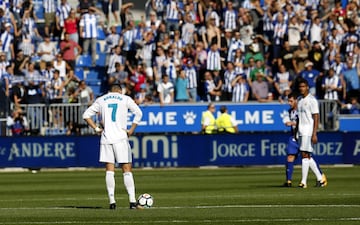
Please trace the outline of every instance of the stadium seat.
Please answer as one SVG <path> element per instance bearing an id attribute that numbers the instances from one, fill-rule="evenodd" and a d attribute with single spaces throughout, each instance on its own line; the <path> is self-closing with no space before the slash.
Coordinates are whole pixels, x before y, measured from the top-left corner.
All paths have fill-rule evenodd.
<path id="1" fill-rule="evenodd" d="M 116 27 L 116 32 L 117 34 L 121 34 L 122 30 L 122 29 L 121 25 L 120 25 Z"/>
<path id="2" fill-rule="evenodd" d="M 84 80 L 84 69 L 81 67 L 76 67 L 74 73 L 75 71 L 75 75 L 81 80 Z"/>
<path id="3" fill-rule="evenodd" d="M 99 51 L 98 56 L 98 58 L 96 62 L 96 65 L 101 67 L 105 67 L 106 65 L 106 58 L 107 54 L 105 53 L 100 53 Z"/>
<path id="4" fill-rule="evenodd" d="M 101 46 L 101 44 L 98 40 L 96 44 L 96 49 L 97 53 L 103 52 Z"/>
<path id="5" fill-rule="evenodd" d="M 89 85 L 89 86 L 92 90 L 94 94 L 94 97 L 96 97 L 100 95 L 101 95 L 101 86 L 99 85 Z"/>
<path id="6" fill-rule="evenodd" d="M 86 83 L 89 85 L 101 85 L 101 79 L 98 78 L 98 72 L 90 70 L 86 77 Z"/>
<path id="7" fill-rule="evenodd" d="M 92 66 L 92 62 L 91 57 L 90 55 L 82 55 L 78 56 L 78 57 L 76 61 L 76 66 L 79 67 L 90 67 Z"/>
<path id="8" fill-rule="evenodd" d="M 97 40 L 105 40 L 106 36 L 105 32 L 104 32 L 103 28 L 99 27 L 97 29 L 97 33 L 98 37 L 97 35 Z"/>

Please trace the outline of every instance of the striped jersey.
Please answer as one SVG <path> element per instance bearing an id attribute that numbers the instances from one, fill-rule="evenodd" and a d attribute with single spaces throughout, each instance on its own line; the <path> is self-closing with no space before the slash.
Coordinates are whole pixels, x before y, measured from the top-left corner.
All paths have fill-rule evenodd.
<path id="1" fill-rule="evenodd" d="M 87 13 L 86 13 L 82 15 L 79 25 L 81 26 L 79 27 L 83 27 L 83 37 L 87 39 L 92 38 L 97 38 L 97 18 L 95 14 Z"/>

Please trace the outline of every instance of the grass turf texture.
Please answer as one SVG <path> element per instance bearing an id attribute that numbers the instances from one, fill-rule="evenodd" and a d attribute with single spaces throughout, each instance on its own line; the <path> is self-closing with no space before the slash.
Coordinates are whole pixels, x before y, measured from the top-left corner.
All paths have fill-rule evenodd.
<path id="1" fill-rule="evenodd" d="M 331 167 L 323 169 L 328 176 L 329 184 L 327 188 L 314 188 L 315 180 L 313 174 L 309 176 L 307 189 L 280 187 L 284 180 L 284 169 L 280 167 L 274 168 L 257 167 L 206 169 L 174 169 L 134 170 L 134 175 L 137 188 L 137 195 L 147 192 L 153 195 L 155 202 L 153 208 L 141 210 L 129 210 L 127 194 L 124 188 L 120 169 L 116 174 L 116 196 L 118 208 L 114 211 L 109 210 L 105 186 L 104 170 L 66 171 L 41 171 L 35 174 L 28 172 L 6 172 L 0 173 L 0 225 L 23 224 L 29 225 L 36 224 L 82 224 L 86 225 L 97 224 L 187 224 L 191 225 L 204 224 L 267 224 L 298 224 L 317 225 L 360 224 L 360 166 L 342 168 Z M 300 168 L 296 168 L 294 175 L 294 187 L 300 179 Z"/>

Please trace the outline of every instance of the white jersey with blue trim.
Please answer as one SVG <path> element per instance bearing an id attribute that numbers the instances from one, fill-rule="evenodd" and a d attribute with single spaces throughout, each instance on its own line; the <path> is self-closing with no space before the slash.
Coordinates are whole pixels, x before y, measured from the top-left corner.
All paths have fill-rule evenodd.
<path id="1" fill-rule="evenodd" d="M 128 138 L 127 133 L 127 125 L 128 113 L 129 109 L 134 115 L 134 118 L 132 122 L 138 124 L 142 117 L 142 111 L 134 101 L 128 96 L 115 92 L 111 92 L 99 98 L 84 112 L 83 117 L 84 119 L 99 115 L 101 116 L 101 121 L 104 128 L 101 137 L 101 144 L 112 144 L 117 143 L 123 140 Z"/>

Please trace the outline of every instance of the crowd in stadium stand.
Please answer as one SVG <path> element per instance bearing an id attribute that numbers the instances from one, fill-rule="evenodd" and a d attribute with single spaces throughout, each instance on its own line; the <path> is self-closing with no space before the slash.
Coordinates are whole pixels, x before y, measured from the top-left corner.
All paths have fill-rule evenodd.
<path id="1" fill-rule="evenodd" d="M 275 101 L 286 102 L 288 93 L 296 90 L 297 79 L 302 77 L 308 80 L 312 93 L 319 99 L 337 100 L 346 113 L 351 103 L 358 107 L 360 63 L 360 0 L 349 0 L 346 4 L 337 0 L 333 2 L 329 0 L 251 0 L 237 1 L 215 0 L 149 0 L 144 9 L 146 13 L 139 21 L 134 20 L 133 3 L 125 3 L 119 6 L 115 0 L 110 8 L 107 1 L 80 0 L 77 8 L 72 8 L 66 0 L 61 0 L 57 6 L 53 1 L 44 1 L 45 26 L 38 25 L 32 0 L 3 1 L 0 11 L 0 30 L 1 36 L 0 69 L 2 92 L 13 105 L 41 103 L 65 103 L 79 102 L 90 103 L 99 95 L 106 92 L 111 82 L 119 81 L 123 88 L 123 92 L 133 97 L 138 104 L 170 104 L 175 102 L 218 101 L 246 102 L 250 100 L 262 102 Z"/>

